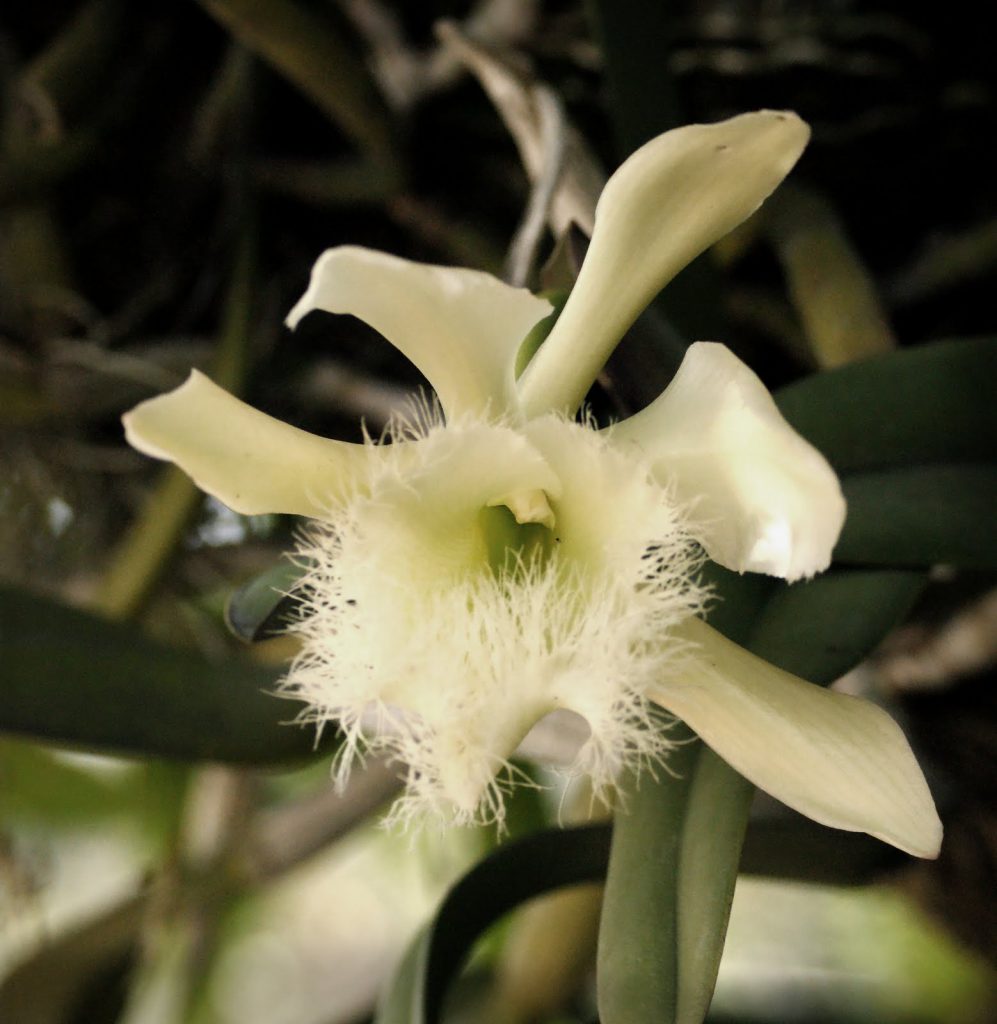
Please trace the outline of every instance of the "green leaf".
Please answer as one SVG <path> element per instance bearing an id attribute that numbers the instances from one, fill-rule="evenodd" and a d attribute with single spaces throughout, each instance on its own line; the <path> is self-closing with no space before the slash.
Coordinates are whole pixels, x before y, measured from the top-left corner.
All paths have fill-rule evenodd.
<path id="1" fill-rule="evenodd" d="M 683 825 L 678 892 L 678 983 L 676 1019 L 681 1024 L 703 1021 L 710 1006 L 721 959 L 743 843 L 755 787 L 700 741 Z"/>
<path id="2" fill-rule="evenodd" d="M 840 473 L 936 462 L 967 462 L 992 460 L 997 452 L 997 404 L 993 399 L 993 382 L 997 377 L 997 338 L 937 342 L 886 354 L 809 377 L 779 392 L 777 402 L 786 419 L 825 455 Z"/>
<path id="3" fill-rule="evenodd" d="M 766 603 L 782 585 L 776 578 L 756 573 L 739 574 L 708 561 L 700 575 L 702 583 L 710 588 L 713 600 L 709 603 L 706 617 L 711 625 L 732 640 L 743 645 L 747 643 L 754 623 Z"/>
<path id="4" fill-rule="evenodd" d="M 375 1024 L 438 1024 L 446 988 L 458 972 L 475 939 L 500 916 L 529 899 L 562 886 L 600 880 L 606 872 L 610 831 L 608 826 L 591 826 L 540 832 L 501 847 L 464 876 L 448 894 L 435 917 L 411 945 L 380 1006 Z"/>
<path id="5" fill-rule="evenodd" d="M 902 622 L 927 583 L 923 573 L 894 570 L 859 570 L 834 568 L 806 582 L 778 585 L 761 609 L 752 626 L 750 648 L 755 653 L 783 669 L 817 684 L 827 684 L 853 668 L 879 644 L 887 632 Z"/>
<path id="6" fill-rule="evenodd" d="M 616 817 L 599 938 L 598 1001 L 602 1024 L 698 1024 L 704 1019 L 711 999 L 721 955 L 753 787 L 685 729 L 669 757 L 668 770 L 655 779 L 645 774 Z"/>
<path id="7" fill-rule="evenodd" d="M 393 132 L 384 102 L 376 89 L 352 40 L 338 32 L 335 20 L 323 15 L 323 11 L 291 0 L 201 0 L 202 6 L 233 34 L 235 38 L 269 64 L 311 100 L 367 153 L 388 169 L 396 168 Z"/>
<path id="8" fill-rule="evenodd" d="M 306 570 L 300 563 L 285 559 L 269 570 L 255 578 L 233 592 L 226 603 L 225 614 L 226 625 L 234 635 L 247 642 L 256 642 L 282 634 L 292 619 L 296 602 L 289 592 Z"/>
<path id="9" fill-rule="evenodd" d="M 811 580 L 790 584 L 757 574 L 736 575 L 709 562 L 702 578 L 713 587 L 715 598 L 708 611 L 708 622 L 733 640 L 781 668 L 824 686 L 847 672 L 870 654 L 891 629 L 900 624 L 925 588 L 926 578 L 922 572 L 894 569 L 862 569 L 837 566 Z"/>
<path id="10" fill-rule="evenodd" d="M 930 465 L 856 475 L 842 480 L 849 512 L 834 555 L 835 561 L 884 566 L 929 566 L 938 562 L 969 569 L 997 568 L 997 531 L 994 527 L 994 511 L 997 507 L 997 464 L 983 465 Z"/>
<path id="11" fill-rule="evenodd" d="M 59 759 L 48 750 L 26 742 L 0 737 L 0 778 L 4 779 L 0 792 L 0 823 L 5 824 L 13 822 L 45 825 L 72 824 L 92 824 L 101 819 L 135 810 L 131 775 L 105 777 Z"/>
<path id="12" fill-rule="evenodd" d="M 850 511 L 834 554 L 836 562 L 875 566 L 926 567 L 939 562 L 970 568 L 988 568 L 997 564 L 997 533 L 990 527 L 997 489 L 997 403 L 992 402 L 992 382 L 997 376 L 997 339 L 942 342 L 887 354 L 809 378 L 781 392 L 777 400 L 788 420 L 824 452 L 841 473 Z"/>
<path id="13" fill-rule="evenodd" d="M 553 311 L 537 323 L 527 334 L 517 351 L 515 365 L 515 373 L 518 380 L 553 328 L 568 298 L 569 290 L 562 290 L 555 292 L 549 292 L 544 296 L 552 303 Z"/>
<path id="14" fill-rule="evenodd" d="M 718 969 L 754 787 L 700 742 L 681 744 L 670 754 L 666 773 L 656 780 L 644 776 L 625 814 L 617 814 L 602 920 L 598 982 L 600 1012 L 604 1024 L 699 1024 L 707 1013 Z M 807 583 L 790 586 L 757 576 L 737 576 L 710 565 L 706 574 L 720 597 L 710 612 L 710 621 L 760 655 L 815 682 L 827 683 L 854 666 L 903 618 L 925 585 L 922 574 L 912 572 L 836 570 Z M 757 872 L 767 864 L 773 873 L 789 868 L 800 873 L 800 863 L 787 864 L 778 847 L 749 838 L 750 863 Z M 837 834 L 813 824 L 809 848 Z M 866 857 L 870 848 L 863 843 L 855 857 Z"/>
<path id="15" fill-rule="evenodd" d="M 273 696 L 277 676 L 272 670 L 238 660 L 211 662 L 194 653 L 156 644 L 131 628 L 13 589 L 0 587 L 0 730 L 54 743 L 132 755 L 251 764 L 281 763 L 308 757 L 315 748 L 315 731 L 292 724 L 303 705 Z"/>
<path id="16" fill-rule="evenodd" d="M 892 870 L 910 864 L 909 858 L 895 848 L 862 833 L 847 832 L 822 826 L 794 812 L 786 812 L 783 817 L 752 820 L 746 836 L 741 856 L 740 871 L 744 874 L 826 885 L 864 885 L 882 878 Z"/>
<path id="17" fill-rule="evenodd" d="M 155 761 L 119 766 L 112 772 L 96 771 L 87 766 L 80 766 L 35 743 L 0 736 L 0 828 L 28 826 L 49 829 L 93 829 L 95 825 L 112 819 L 127 820 L 131 829 L 138 827 L 145 841 L 153 848 L 160 848 L 175 834 L 186 788 L 188 769 L 178 764 Z"/>

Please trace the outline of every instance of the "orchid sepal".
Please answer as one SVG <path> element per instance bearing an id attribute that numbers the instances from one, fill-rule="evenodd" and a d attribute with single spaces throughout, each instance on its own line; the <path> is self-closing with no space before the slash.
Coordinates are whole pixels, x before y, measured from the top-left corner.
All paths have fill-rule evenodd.
<path id="1" fill-rule="evenodd" d="M 787 175 L 801 155 L 809 138 L 809 127 L 793 112 L 757 111 L 716 123 L 678 128 L 653 139 L 630 156 L 610 178 L 597 204 L 593 237 L 574 288 L 552 330 L 522 376 L 519 389 L 527 416 L 553 409 L 574 413 L 623 334 L 649 302 L 685 265 L 751 215 Z"/>

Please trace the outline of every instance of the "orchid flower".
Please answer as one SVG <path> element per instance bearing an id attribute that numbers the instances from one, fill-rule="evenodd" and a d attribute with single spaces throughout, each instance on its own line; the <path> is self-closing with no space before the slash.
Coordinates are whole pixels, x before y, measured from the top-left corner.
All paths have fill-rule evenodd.
<path id="1" fill-rule="evenodd" d="M 794 114 L 765 111 L 667 132 L 641 148 L 611 177 L 598 203 L 593 238 L 578 280 L 555 326 L 520 374 L 516 370 L 524 337 L 551 309 L 545 300 L 477 271 L 424 265 L 353 246 L 324 252 L 288 322 L 292 328 L 313 309 L 355 315 L 379 331 L 420 369 L 435 390 L 440 409 L 396 423 L 385 443 L 352 444 L 313 436 L 250 408 L 196 372 L 172 393 L 142 403 L 124 417 L 128 441 L 146 454 L 177 463 L 203 489 L 240 513 L 289 513 L 310 517 L 297 553 L 308 569 L 299 588 L 301 649 L 281 688 L 306 703 L 311 721 L 336 721 L 346 740 L 335 770 L 341 781 L 366 749 L 387 751 L 406 765 L 406 790 L 394 812 L 402 817 L 430 809 L 455 822 L 500 820 L 511 755 L 537 721 L 558 708 L 584 717 L 589 731 L 574 766 L 603 791 L 626 769 L 666 759 L 669 742 L 661 709 L 681 718 L 736 770 L 783 802 L 825 825 L 870 833 L 918 856 L 935 856 L 942 832 L 928 788 L 901 730 L 880 708 L 793 677 L 726 640 L 701 619 L 707 594 L 696 573 L 704 553 L 725 567 L 796 580 L 826 569 L 846 512 L 838 481 L 825 459 L 786 424 L 760 379 L 721 344 L 694 343 L 668 388 L 645 410 L 604 430 L 575 415 L 608 355 L 645 305 L 688 262 L 752 213 L 788 173 L 807 143 L 808 127 Z"/>

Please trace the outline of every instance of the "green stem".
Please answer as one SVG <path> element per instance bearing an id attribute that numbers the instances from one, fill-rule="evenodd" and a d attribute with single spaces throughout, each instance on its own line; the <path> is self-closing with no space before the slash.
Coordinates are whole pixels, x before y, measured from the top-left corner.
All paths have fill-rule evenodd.
<path id="1" fill-rule="evenodd" d="M 95 609 L 111 619 L 133 618 L 142 609 L 167 566 L 201 500 L 200 492 L 184 473 L 172 466 L 162 470 L 158 483 L 148 498 L 142 511 L 111 558 L 111 565 L 94 600 Z M 212 375 L 218 383 L 232 391 L 239 391 L 246 375 L 248 359 L 248 343 L 252 327 L 252 286 L 255 264 L 251 232 L 247 230 L 240 241 Z"/>

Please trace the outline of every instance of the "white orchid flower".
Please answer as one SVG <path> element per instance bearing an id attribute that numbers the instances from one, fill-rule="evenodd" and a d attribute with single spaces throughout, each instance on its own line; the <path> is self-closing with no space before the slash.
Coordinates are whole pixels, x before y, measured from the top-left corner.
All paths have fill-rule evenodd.
<path id="1" fill-rule="evenodd" d="M 129 442 L 149 455 L 176 462 L 206 491 L 241 513 L 294 513 L 313 519 L 298 553 L 310 567 L 299 590 L 304 610 L 296 630 L 304 644 L 282 687 L 308 704 L 314 722 L 336 721 L 347 738 L 339 778 L 364 748 L 387 750 L 407 765 L 407 788 L 395 813 L 432 808 L 454 821 L 502 819 L 502 787 L 512 776 L 508 758 L 538 720 L 559 708 L 584 717 L 590 733 L 576 760 L 598 789 L 611 785 L 622 769 L 666 756 L 668 736 L 654 721 L 660 707 L 679 716 L 739 772 L 782 801 L 828 826 L 866 831 L 918 856 L 936 855 L 942 832 L 928 788 L 902 732 L 886 714 L 869 703 L 797 680 L 727 641 L 699 618 L 706 595 L 696 575 L 702 551 L 728 568 L 798 579 L 826 569 L 846 511 L 837 479 L 823 457 L 787 426 L 760 380 L 722 345 L 695 343 L 666 391 L 644 411 L 604 431 L 573 418 L 604 361 L 643 307 L 677 271 L 756 209 L 795 164 L 808 139 L 808 127 L 794 114 L 765 111 L 669 132 L 642 147 L 612 176 L 599 202 L 592 242 L 575 288 L 551 333 L 518 379 L 515 368 L 524 335 L 551 310 L 546 301 L 477 271 L 422 265 L 356 247 L 333 248 L 318 259 L 307 291 L 287 320 L 292 328 L 312 309 L 353 314 L 377 329 L 419 368 L 434 388 L 444 416 L 396 427 L 391 444 L 352 444 L 316 437 L 255 411 L 195 372 L 174 392 L 141 404 L 124 418 Z"/>

